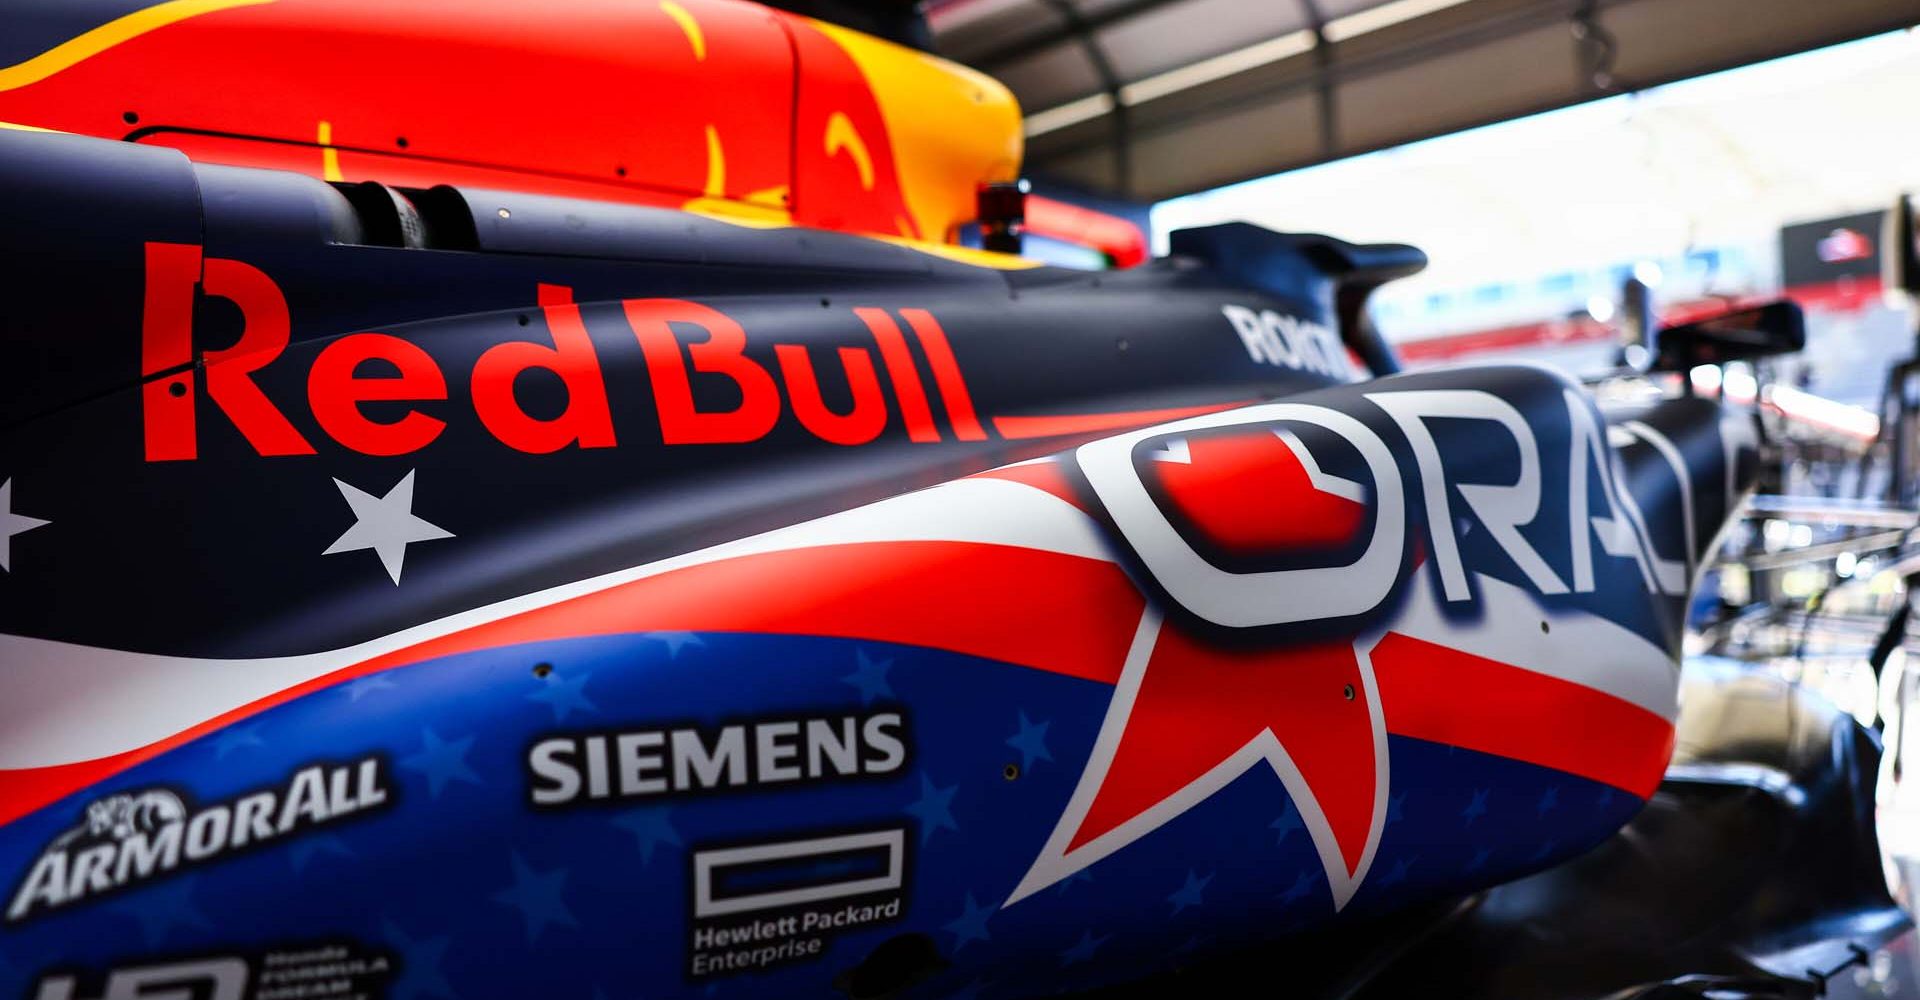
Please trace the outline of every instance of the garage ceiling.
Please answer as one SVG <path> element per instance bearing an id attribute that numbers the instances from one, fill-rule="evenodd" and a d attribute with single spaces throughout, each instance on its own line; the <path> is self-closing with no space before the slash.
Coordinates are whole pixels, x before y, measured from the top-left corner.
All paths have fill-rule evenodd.
<path id="1" fill-rule="evenodd" d="M 1362 0 L 934 0 L 927 8 L 939 52 L 997 76 L 1014 90 L 1027 114 L 1027 172 L 1137 199 L 1161 199 L 1920 23 L 1920 0 Z"/>

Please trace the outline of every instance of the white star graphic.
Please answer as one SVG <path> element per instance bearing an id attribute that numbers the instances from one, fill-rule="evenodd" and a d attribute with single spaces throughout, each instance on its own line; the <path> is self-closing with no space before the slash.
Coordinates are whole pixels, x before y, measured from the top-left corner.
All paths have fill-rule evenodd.
<path id="1" fill-rule="evenodd" d="M 10 572 L 10 562 L 11 540 L 13 536 L 51 523 L 46 520 L 13 513 L 11 508 L 12 488 L 12 478 L 0 483 L 0 571 Z"/>
<path id="2" fill-rule="evenodd" d="M 452 533 L 413 514 L 411 508 L 413 499 L 415 470 L 410 470 L 384 497 L 376 497 L 336 478 L 334 482 L 356 517 L 356 523 L 331 544 L 323 554 L 333 554 L 373 548 L 395 585 L 400 581 L 406 547 L 408 543 L 453 537 Z"/>

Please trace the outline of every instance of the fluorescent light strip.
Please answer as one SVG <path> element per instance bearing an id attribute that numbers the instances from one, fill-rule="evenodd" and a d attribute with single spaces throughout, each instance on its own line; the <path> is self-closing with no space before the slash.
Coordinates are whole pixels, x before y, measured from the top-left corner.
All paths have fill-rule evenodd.
<path id="1" fill-rule="evenodd" d="M 1302 29 L 1178 68 L 1120 87 L 1119 104 L 1131 107 L 1312 51 L 1315 44 L 1313 32 Z M 1330 21 L 1322 29 L 1328 42 L 1338 42 L 1430 14 L 1467 0 L 1395 0 L 1389 3 Z M 1027 116 L 1023 127 L 1028 138 L 1063 129 L 1105 115 L 1115 109 L 1117 103 L 1107 94 L 1095 94 Z"/>
<path id="2" fill-rule="evenodd" d="M 1329 21 L 1324 27 L 1323 33 L 1329 42 L 1338 42 L 1430 14 L 1465 2 L 1465 0 L 1395 0 L 1388 3 Z"/>
<path id="3" fill-rule="evenodd" d="M 1311 51 L 1315 45 L 1312 31 L 1300 30 L 1237 50 L 1184 66 L 1123 86 L 1120 91 L 1121 102 L 1129 107 L 1173 93 L 1222 79 L 1290 57 Z"/>
<path id="4" fill-rule="evenodd" d="M 1030 137 L 1061 129 L 1105 115 L 1114 109 L 1116 103 L 1109 94 L 1099 93 L 1042 111 L 1026 117 L 1024 121 L 1025 134 Z"/>

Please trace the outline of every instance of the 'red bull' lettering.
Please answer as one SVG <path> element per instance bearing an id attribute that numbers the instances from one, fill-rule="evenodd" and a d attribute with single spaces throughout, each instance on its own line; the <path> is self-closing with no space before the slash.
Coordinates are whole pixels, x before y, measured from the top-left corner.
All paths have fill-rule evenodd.
<path id="1" fill-rule="evenodd" d="M 926 386 L 898 320 L 882 308 L 857 308 L 853 312 L 874 339 L 873 347 L 836 347 L 852 403 L 843 413 L 827 406 L 812 353 L 804 344 L 772 344 L 774 370 L 749 356 L 746 332 L 734 318 L 710 306 L 679 299 L 652 298 L 623 301 L 623 314 L 644 358 L 664 445 L 731 444 L 757 441 L 775 429 L 785 411 L 782 388 L 798 425 L 821 441 L 846 446 L 866 445 L 883 435 L 891 418 L 883 384 L 890 385 L 910 442 L 942 441 Z M 263 456 L 315 454 L 315 448 L 255 382 L 255 375 L 277 361 L 289 344 L 291 327 L 285 297 L 270 277 L 246 262 L 205 256 L 198 245 L 148 243 L 141 358 L 145 453 L 149 462 L 197 459 L 201 380 L 207 401 Z M 530 454 L 616 446 L 607 384 L 596 348 L 569 287 L 540 284 L 536 293 L 552 345 L 521 339 L 494 345 L 479 356 L 469 377 L 474 413 L 487 432 L 508 447 Z M 441 437 L 447 419 L 417 405 L 377 419 L 364 404 L 445 403 L 450 397 L 447 373 L 422 346 L 389 333 L 359 332 L 336 338 L 319 351 L 307 373 L 306 388 L 314 423 L 332 440 L 363 455 L 393 456 L 419 451 Z M 901 309 L 902 317 L 927 359 L 955 440 L 987 440 L 946 333 L 925 309 Z M 193 338 L 196 293 L 226 299 L 238 309 L 244 326 L 237 343 L 196 353 Z M 567 391 L 565 409 L 546 420 L 527 413 L 514 392 L 523 374 L 536 368 L 555 374 Z M 695 379 L 730 382 L 739 402 L 704 410 L 694 396 Z"/>
<path id="2" fill-rule="evenodd" d="M 931 365 L 956 436 L 960 440 L 974 441 L 987 440 L 987 435 L 977 418 L 963 378 L 944 331 L 935 318 L 927 310 L 910 308 L 899 311 L 921 343 Z"/>
<path id="3" fill-rule="evenodd" d="M 910 440 L 917 442 L 935 442 L 941 439 L 933 423 L 925 393 L 912 358 L 900 329 L 891 316 L 883 310 L 872 308 L 857 308 L 853 311 L 871 331 L 879 345 L 881 355 L 895 388 Z"/>
<path id="4" fill-rule="evenodd" d="M 361 453 L 383 456 L 404 454 L 426 446 L 444 430 L 445 422 L 412 409 L 399 420 L 385 424 L 368 418 L 359 408 L 362 402 L 444 400 L 448 393 L 442 372 L 426 352 L 409 341 L 382 333 L 357 333 L 336 340 L 321 351 L 308 375 L 309 395 L 316 420 L 333 439 Z M 398 377 L 365 376 L 357 373 L 364 361 L 383 360 L 399 371 Z"/>
<path id="5" fill-rule="evenodd" d="M 550 348 L 527 341 L 511 341 L 488 349 L 476 362 L 472 380 L 474 405 L 481 422 L 495 437 L 517 450 L 538 454 L 552 453 L 576 442 L 581 448 L 605 448 L 616 444 L 607 395 L 598 359 L 569 288 L 541 283 L 536 295 L 555 345 Z M 516 400 L 513 387 L 521 374 L 533 368 L 545 368 L 559 376 L 567 391 L 567 407 L 552 420 L 539 420 L 525 413 Z"/>
<path id="6" fill-rule="evenodd" d="M 870 353 L 861 348 L 841 347 L 838 352 L 853 399 L 853 406 L 845 415 L 831 411 L 823 401 L 808 350 L 800 345 L 776 345 L 775 351 L 782 375 L 789 388 L 796 417 L 811 433 L 832 443 L 849 446 L 865 444 L 877 438 L 884 429 L 887 413 Z"/>
<path id="7" fill-rule="evenodd" d="M 196 280 L 206 295 L 228 299 L 240 310 L 244 332 L 233 346 L 202 353 L 207 395 L 261 455 L 314 454 L 314 449 L 252 381 L 252 374 L 275 359 L 288 344 L 290 325 L 285 299 L 271 279 L 257 268 L 236 260 L 202 257 L 199 246 L 154 243 L 147 246 L 148 278 L 143 312 L 147 323 L 143 342 L 143 371 L 149 374 L 193 362 L 191 339 L 194 285 Z M 148 460 L 192 459 L 197 456 L 196 400 L 192 373 L 184 373 L 159 381 L 151 381 L 142 389 L 146 412 L 146 447 Z"/>
<path id="8" fill-rule="evenodd" d="M 655 397 L 663 441 L 668 445 L 744 443 L 764 437 L 778 421 L 780 407 L 777 389 L 768 373 L 745 355 L 745 333 L 734 320 L 715 309 L 684 300 L 646 299 L 625 301 L 624 310 L 645 355 Z M 729 378 L 740 391 L 741 403 L 728 411 L 697 411 L 685 362 L 689 361 L 694 371 Z M 670 326 L 675 323 L 701 327 L 709 334 L 704 342 L 687 344 L 684 361 L 680 343 Z"/>

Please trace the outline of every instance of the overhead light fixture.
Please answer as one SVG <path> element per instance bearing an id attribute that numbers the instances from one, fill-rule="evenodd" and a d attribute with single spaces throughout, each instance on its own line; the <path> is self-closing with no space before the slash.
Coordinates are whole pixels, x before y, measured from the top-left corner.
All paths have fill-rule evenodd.
<path id="1" fill-rule="evenodd" d="M 1315 44 L 1312 31 L 1300 30 L 1240 49 L 1170 70 L 1122 87 L 1120 91 L 1121 102 L 1130 107 L 1176 92 L 1205 84 L 1311 51 Z"/>
<path id="2" fill-rule="evenodd" d="M 1100 93 L 1030 115 L 1024 121 L 1025 135 L 1031 137 L 1069 127 L 1105 115 L 1114 109 L 1115 103 L 1110 94 Z"/>
<path id="3" fill-rule="evenodd" d="M 1098 118 L 1122 106 L 1131 107 L 1312 51 L 1317 43 L 1312 31 L 1301 29 L 1121 86 L 1117 103 L 1110 94 L 1096 94 L 1032 114 L 1024 120 L 1025 136 L 1031 138 Z M 1462 0 L 1398 0 L 1327 22 L 1322 32 L 1328 42 L 1339 42 L 1466 2 Z"/>
<path id="4" fill-rule="evenodd" d="M 1465 0 L 1396 0 L 1332 20 L 1325 25 L 1323 33 L 1329 42 L 1340 42 L 1364 34 L 1418 18 L 1465 2 Z"/>

